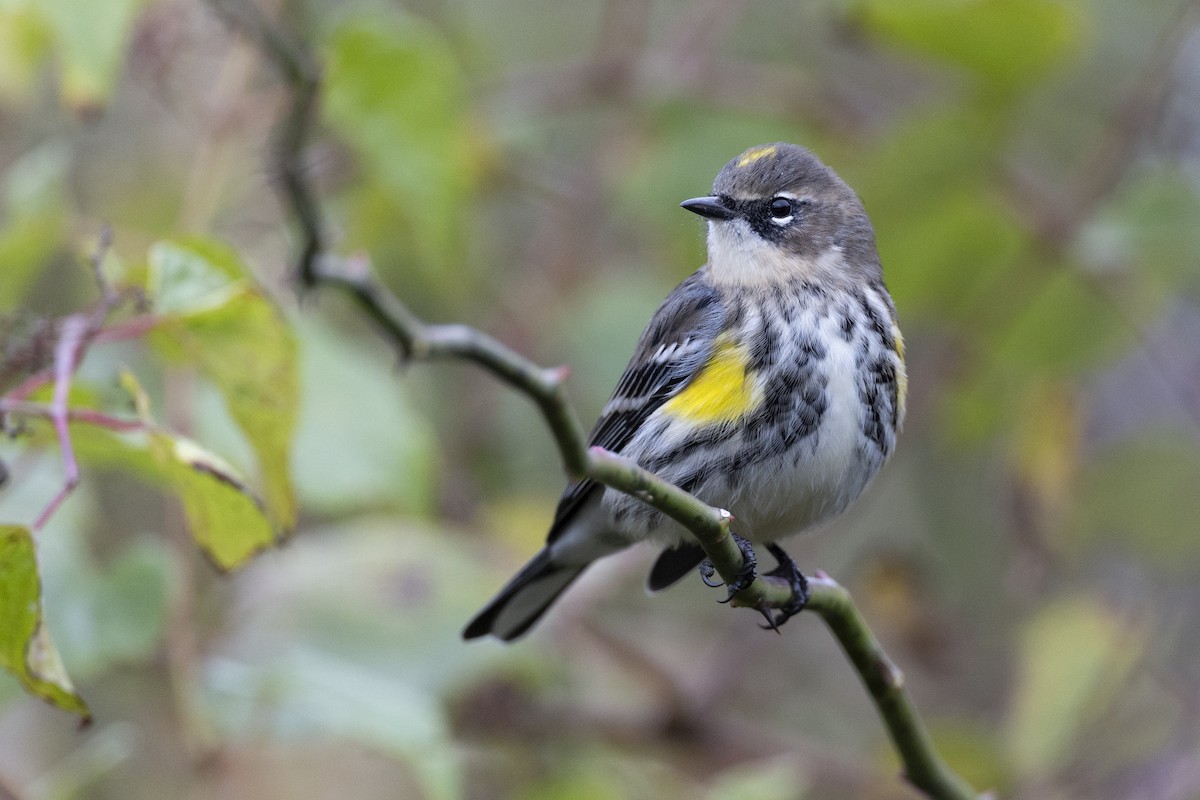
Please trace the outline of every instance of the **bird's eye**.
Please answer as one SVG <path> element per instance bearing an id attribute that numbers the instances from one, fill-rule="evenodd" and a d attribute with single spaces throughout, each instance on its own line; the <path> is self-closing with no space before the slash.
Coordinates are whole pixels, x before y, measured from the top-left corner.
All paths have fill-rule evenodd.
<path id="1" fill-rule="evenodd" d="M 792 216 L 793 212 L 793 203 L 791 199 L 784 197 L 776 197 L 771 202 L 769 208 L 772 217 L 778 220 Z"/>

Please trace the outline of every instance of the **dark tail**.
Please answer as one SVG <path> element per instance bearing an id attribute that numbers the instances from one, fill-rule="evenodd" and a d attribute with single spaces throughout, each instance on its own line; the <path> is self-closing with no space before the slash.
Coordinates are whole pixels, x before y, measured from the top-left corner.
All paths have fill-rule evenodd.
<path id="1" fill-rule="evenodd" d="M 664 550 L 657 559 L 648 578 L 647 587 L 651 592 L 657 592 L 671 585 L 694 570 L 706 557 L 706 553 L 698 544 L 684 543 L 672 548 Z"/>
<path id="2" fill-rule="evenodd" d="M 471 639 L 490 634 L 504 641 L 509 641 L 523 635 L 542 615 L 557 598 L 585 569 L 586 565 L 561 565 L 552 561 L 547 548 L 543 548 L 497 595 L 463 630 L 463 639 Z"/>

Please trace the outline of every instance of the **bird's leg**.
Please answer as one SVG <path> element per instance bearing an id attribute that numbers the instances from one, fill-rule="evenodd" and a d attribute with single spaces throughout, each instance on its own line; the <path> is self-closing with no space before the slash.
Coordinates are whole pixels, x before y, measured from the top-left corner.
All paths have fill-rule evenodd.
<path id="1" fill-rule="evenodd" d="M 779 610 L 778 614 L 773 616 L 764 610 L 764 614 L 768 619 L 769 625 L 763 628 L 776 630 L 789 619 L 804 609 L 809 598 L 807 581 L 795 562 L 778 544 L 770 543 L 767 547 L 772 556 L 777 560 L 778 566 L 766 574 L 773 577 L 779 577 L 787 580 L 792 591 L 792 599 L 790 603 Z"/>
<path id="2" fill-rule="evenodd" d="M 729 532 L 742 554 L 742 564 L 739 574 L 732 584 L 728 584 L 728 594 L 725 600 L 719 601 L 723 603 L 729 603 L 737 593 L 751 584 L 756 576 L 757 559 L 750 541 L 735 533 Z M 713 580 L 715 569 L 711 559 L 706 558 L 699 566 L 700 575 L 706 586 L 715 587 L 722 584 Z"/>

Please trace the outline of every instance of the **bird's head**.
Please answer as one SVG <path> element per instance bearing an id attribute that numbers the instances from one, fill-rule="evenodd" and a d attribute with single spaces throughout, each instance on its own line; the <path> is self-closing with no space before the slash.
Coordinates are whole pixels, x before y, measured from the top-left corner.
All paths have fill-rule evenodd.
<path id="1" fill-rule="evenodd" d="M 859 198 L 836 174 L 806 149 L 789 143 L 773 143 L 751 148 L 726 164 L 716 177 L 711 195 L 685 200 L 680 206 L 709 220 L 708 242 L 710 279 L 717 284 L 754 284 L 784 282 L 810 277 L 832 282 L 873 280 L 882 277 L 872 229 Z"/>

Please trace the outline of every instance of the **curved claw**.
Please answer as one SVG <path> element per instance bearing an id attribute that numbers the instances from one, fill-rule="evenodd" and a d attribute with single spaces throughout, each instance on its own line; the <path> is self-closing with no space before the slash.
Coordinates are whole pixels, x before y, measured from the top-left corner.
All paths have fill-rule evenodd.
<path id="1" fill-rule="evenodd" d="M 711 560 L 706 558 L 699 564 L 699 570 L 702 581 L 705 585 L 711 588 L 715 588 L 724 584 L 720 581 L 716 581 L 712 580 L 715 573 L 715 568 Z"/>
<path id="2" fill-rule="evenodd" d="M 720 603 L 729 603 L 733 597 L 752 583 L 757 575 L 757 557 L 749 540 L 731 532 L 731 536 L 741 552 L 743 561 L 741 569 L 735 581 L 728 585 L 728 596 Z"/>
<path id="3" fill-rule="evenodd" d="M 766 575 L 783 578 L 787 580 L 792 591 L 792 602 L 780 609 L 778 614 L 770 617 L 771 627 L 778 631 L 778 627 L 784 624 L 789 619 L 802 611 L 808 602 L 809 594 L 807 580 L 791 557 L 776 544 L 772 543 L 767 545 L 769 551 L 778 562 L 778 566 Z"/>
<path id="4" fill-rule="evenodd" d="M 775 618 L 768 609 L 759 607 L 760 608 L 756 608 L 766 619 L 768 624 L 758 626 L 764 630 L 774 630 L 777 634 L 781 634 L 778 625 L 782 623 L 777 623 Z"/>

